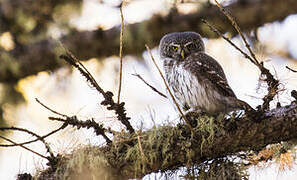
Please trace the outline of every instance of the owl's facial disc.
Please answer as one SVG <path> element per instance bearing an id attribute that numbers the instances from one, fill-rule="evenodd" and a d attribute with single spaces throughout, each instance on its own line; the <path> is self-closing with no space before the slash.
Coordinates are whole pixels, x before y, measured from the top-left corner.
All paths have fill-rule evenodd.
<path id="1" fill-rule="evenodd" d="M 204 50 L 204 45 L 201 37 L 198 33 L 192 32 L 173 32 L 175 33 L 170 33 L 166 35 L 161 39 L 159 47 L 160 56 L 163 58 L 172 58 L 172 60 L 181 61 L 182 61 L 186 60 L 189 55 L 198 52 L 203 52 Z"/>

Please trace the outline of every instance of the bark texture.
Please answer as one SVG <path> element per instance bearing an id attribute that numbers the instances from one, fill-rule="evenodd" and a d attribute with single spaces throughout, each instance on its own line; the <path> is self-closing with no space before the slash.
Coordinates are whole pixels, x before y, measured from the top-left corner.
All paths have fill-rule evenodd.
<path id="1" fill-rule="evenodd" d="M 217 7 L 211 5 L 209 6 L 204 6 L 195 13 L 184 15 L 180 14 L 173 10 L 167 16 L 155 15 L 149 20 L 134 24 L 127 25 L 125 30 L 124 39 L 124 54 L 132 54 L 137 55 L 142 53 L 145 49 L 144 45 L 147 44 L 151 47 L 158 45 L 159 41 L 163 35 L 169 32 L 180 31 L 195 31 L 200 33 L 205 37 L 213 38 L 216 37 L 200 20 L 205 19 L 213 23 L 223 32 L 230 32 L 236 34 L 231 25 L 221 13 Z M 0 82 L 13 82 L 19 79 L 42 71 L 53 70 L 61 66 L 61 64 L 57 57 L 59 45 L 54 39 L 47 39 L 36 43 L 24 45 L 20 44 L 16 44 L 16 48 L 9 52 L 1 51 L 0 62 L 1 60 Z M 238 1 L 226 7 L 236 18 L 242 30 L 247 31 L 261 26 L 267 23 L 275 21 L 280 21 L 291 14 L 297 13 L 297 0 L 247 0 L 245 1 Z M 88 59 L 94 57 L 103 57 L 117 55 L 119 51 L 119 43 L 120 27 L 116 27 L 105 31 L 100 29 L 95 31 L 85 31 L 83 32 L 73 31 L 60 40 L 81 59 Z"/>

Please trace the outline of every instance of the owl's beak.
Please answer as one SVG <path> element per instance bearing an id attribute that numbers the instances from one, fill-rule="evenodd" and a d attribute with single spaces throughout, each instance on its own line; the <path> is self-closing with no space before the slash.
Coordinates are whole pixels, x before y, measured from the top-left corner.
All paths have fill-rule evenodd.
<path id="1" fill-rule="evenodd" d="M 181 56 L 183 60 L 185 57 L 185 53 L 183 49 L 181 51 Z"/>

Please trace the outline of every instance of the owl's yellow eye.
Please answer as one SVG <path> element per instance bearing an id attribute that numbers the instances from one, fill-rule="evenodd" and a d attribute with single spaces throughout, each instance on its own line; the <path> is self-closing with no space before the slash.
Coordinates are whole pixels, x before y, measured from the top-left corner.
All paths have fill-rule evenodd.
<path id="1" fill-rule="evenodd" d="M 176 52 L 178 49 L 178 47 L 176 46 L 171 46 L 171 49 Z"/>
<path id="2" fill-rule="evenodd" d="M 196 46 L 192 43 L 191 43 L 186 46 L 189 50 L 196 48 L 194 47 Z"/>

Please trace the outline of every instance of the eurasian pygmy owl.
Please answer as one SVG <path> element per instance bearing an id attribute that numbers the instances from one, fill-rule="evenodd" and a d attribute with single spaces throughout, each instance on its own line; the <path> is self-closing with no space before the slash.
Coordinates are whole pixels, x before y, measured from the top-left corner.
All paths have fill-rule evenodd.
<path id="1" fill-rule="evenodd" d="M 179 105 L 186 113 L 190 111 L 200 111 L 212 114 L 217 114 L 221 112 L 226 113 L 233 110 L 242 109 L 249 109 L 250 107 L 248 104 L 236 98 L 234 93 L 228 84 L 226 77 L 222 68 L 217 61 L 205 53 L 205 48 L 201 37 L 198 33 L 192 32 L 174 32 L 166 35 L 160 40 L 159 51 L 165 72 L 166 78 L 168 85 Z"/>

